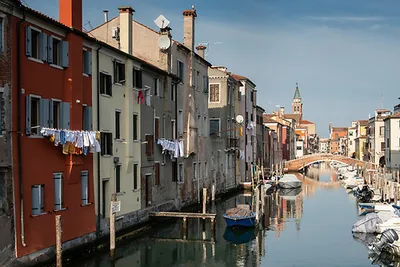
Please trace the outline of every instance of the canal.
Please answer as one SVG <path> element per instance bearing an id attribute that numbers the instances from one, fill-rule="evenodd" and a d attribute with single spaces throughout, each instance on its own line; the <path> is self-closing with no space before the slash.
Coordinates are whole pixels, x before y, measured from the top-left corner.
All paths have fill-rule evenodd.
<path id="1" fill-rule="evenodd" d="M 367 247 L 354 239 L 350 229 L 357 219 L 358 213 L 355 199 L 344 190 L 340 185 L 335 174 L 328 169 L 325 164 L 318 168 L 311 168 L 305 177 L 298 175 L 303 181 L 302 189 L 289 196 L 284 196 L 274 192 L 270 198 L 266 216 L 263 220 L 265 227 L 252 231 L 233 232 L 226 230 L 223 216 L 217 216 L 215 242 L 211 238 L 210 227 L 195 219 L 189 220 L 188 239 L 183 241 L 182 226 L 181 221 L 171 221 L 160 226 L 157 231 L 149 233 L 145 237 L 117 246 L 116 260 L 111 263 L 107 253 L 69 264 L 78 267 L 124 267 L 139 266 L 143 267 L 174 266 L 196 267 L 201 266 L 300 266 L 325 266 L 329 267 L 340 266 L 370 266 Z M 238 203 L 250 202 L 251 197 L 240 194 L 234 197 L 220 201 L 213 207 L 219 215 L 223 214 L 226 209 L 233 207 Z"/>

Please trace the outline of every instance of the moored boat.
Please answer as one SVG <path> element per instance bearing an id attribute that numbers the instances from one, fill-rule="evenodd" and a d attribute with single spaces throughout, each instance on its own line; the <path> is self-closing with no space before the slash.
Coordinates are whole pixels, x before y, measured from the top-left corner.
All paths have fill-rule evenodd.
<path id="1" fill-rule="evenodd" d="M 256 213 L 251 211 L 249 205 L 239 205 L 235 208 L 234 208 L 227 210 L 225 214 L 223 216 L 226 222 L 228 228 L 229 227 L 254 227 L 256 224 Z"/>
<path id="2" fill-rule="evenodd" d="M 293 188 L 298 188 L 302 186 L 302 182 L 293 174 L 286 174 L 279 180 L 279 184 L 280 188 L 290 189 Z"/>

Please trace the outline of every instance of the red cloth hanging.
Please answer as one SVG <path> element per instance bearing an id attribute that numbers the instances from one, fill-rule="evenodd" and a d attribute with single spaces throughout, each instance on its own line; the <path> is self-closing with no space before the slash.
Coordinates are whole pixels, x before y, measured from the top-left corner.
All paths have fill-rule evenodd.
<path id="1" fill-rule="evenodd" d="M 144 95 L 143 96 L 143 91 L 139 91 L 138 94 L 138 105 L 140 102 L 140 98 L 142 100 L 142 104 L 146 103 L 145 102 Z"/>

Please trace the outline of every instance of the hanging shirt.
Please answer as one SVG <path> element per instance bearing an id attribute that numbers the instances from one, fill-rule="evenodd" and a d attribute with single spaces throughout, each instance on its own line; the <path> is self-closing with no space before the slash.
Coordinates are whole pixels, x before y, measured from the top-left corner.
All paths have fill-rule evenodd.
<path id="1" fill-rule="evenodd" d="M 142 104 L 143 104 L 145 103 L 145 99 L 143 93 L 143 91 L 139 91 L 138 94 L 138 105 L 140 102 L 140 98 L 142 100 Z"/>

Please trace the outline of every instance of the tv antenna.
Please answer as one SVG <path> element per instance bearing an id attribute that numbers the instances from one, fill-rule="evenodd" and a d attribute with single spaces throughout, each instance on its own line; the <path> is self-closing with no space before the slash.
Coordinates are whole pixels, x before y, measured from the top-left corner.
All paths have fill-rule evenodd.
<path id="1" fill-rule="evenodd" d="M 155 19 L 154 22 L 158 28 L 163 29 L 164 29 L 169 26 L 170 22 L 167 18 L 164 17 L 166 16 L 161 15 Z"/>

